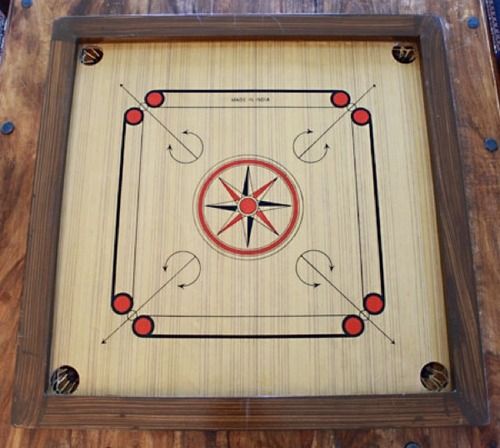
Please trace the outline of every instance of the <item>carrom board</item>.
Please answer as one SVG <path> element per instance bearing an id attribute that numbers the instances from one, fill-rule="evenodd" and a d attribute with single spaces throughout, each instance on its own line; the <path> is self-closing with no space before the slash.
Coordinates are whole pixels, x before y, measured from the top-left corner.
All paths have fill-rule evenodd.
<path id="1" fill-rule="evenodd" d="M 440 21 L 429 17 L 263 17 L 253 18 L 67 18 L 56 22 L 36 181 L 19 353 L 14 420 L 22 424 L 221 428 L 336 427 L 482 423 L 487 417 L 465 204 Z"/>

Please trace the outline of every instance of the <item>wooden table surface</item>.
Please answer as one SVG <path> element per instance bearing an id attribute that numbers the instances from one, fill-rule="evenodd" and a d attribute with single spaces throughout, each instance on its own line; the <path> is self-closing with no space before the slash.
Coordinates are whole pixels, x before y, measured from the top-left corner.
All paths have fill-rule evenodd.
<path id="1" fill-rule="evenodd" d="M 0 447 L 248 447 L 403 447 L 409 442 L 416 442 L 422 447 L 479 447 L 496 448 L 500 442 L 500 310 L 498 294 L 500 271 L 497 265 L 500 255 L 499 220 L 500 214 L 500 152 L 487 152 L 483 146 L 484 137 L 492 137 L 500 141 L 500 117 L 495 76 L 483 9 L 479 0 L 353 0 L 346 1 L 308 0 L 262 0 L 256 1 L 206 0 L 35 0 L 32 8 L 22 9 L 21 0 L 14 0 L 0 72 L 0 122 L 11 119 L 17 128 L 10 136 L 0 134 Z M 480 306 L 483 343 L 491 402 L 491 424 L 481 428 L 452 428 L 409 430 L 258 432 L 203 432 L 84 430 L 33 430 L 10 427 L 11 399 L 15 360 L 16 341 L 34 168 L 44 83 L 46 75 L 51 24 L 54 18 L 66 15 L 125 14 L 161 14 L 221 13 L 331 13 L 418 14 L 429 13 L 441 15 L 446 22 L 449 59 L 462 147 L 478 294 Z M 472 30 L 466 25 L 469 16 L 478 16 L 480 27 Z"/>

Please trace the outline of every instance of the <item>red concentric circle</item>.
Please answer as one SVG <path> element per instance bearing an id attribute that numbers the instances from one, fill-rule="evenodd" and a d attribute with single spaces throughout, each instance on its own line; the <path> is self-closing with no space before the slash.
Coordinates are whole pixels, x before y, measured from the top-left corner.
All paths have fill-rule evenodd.
<path id="1" fill-rule="evenodd" d="M 296 182 L 288 172 L 274 161 L 254 156 L 249 156 L 229 160 L 222 163 L 211 170 L 201 182 L 196 194 L 194 211 L 196 222 L 201 233 L 212 246 L 223 253 L 240 257 L 260 257 L 268 255 L 282 248 L 292 238 L 300 223 L 302 208 L 300 191 Z M 287 223 L 281 229 L 275 229 L 270 218 L 266 217 L 266 208 L 260 208 L 259 204 L 270 203 L 267 199 L 272 197 L 272 191 L 268 196 L 266 192 L 266 201 L 259 201 L 259 192 L 272 182 L 268 183 L 253 192 L 242 193 L 228 184 L 223 180 L 224 176 L 230 176 L 233 169 L 246 170 L 253 173 L 261 170 L 265 171 L 268 179 L 272 176 L 274 182 L 279 182 L 286 192 L 286 209 L 289 216 Z M 274 232 L 273 240 L 256 247 L 249 247 L 248 239 L 245 246 L 243 238 L 239 246 L 224 239 L 220 234 L 230 227 L 248 219 L 263 220 L 263 226 L 255 225 L 253 232 L 265 232 L 266 224 L 268 231 Z M 218 188 L 227 196 L 229 205 L 224 208 L 233 207 L 230 212 L 234 213 L 232 221 L 221 230 L 217 231 L 213 224 L 208 221 L 206 214 L 206 207 L 215 207 L 207 203 L 207 193 L 213 188 Z M 231 215 L 227 213 L 229 220 L 231 220 Z M 245 179 L 241 179 L 242 184 Z M 241 224 L 237 224 L 240 229 Z"/>

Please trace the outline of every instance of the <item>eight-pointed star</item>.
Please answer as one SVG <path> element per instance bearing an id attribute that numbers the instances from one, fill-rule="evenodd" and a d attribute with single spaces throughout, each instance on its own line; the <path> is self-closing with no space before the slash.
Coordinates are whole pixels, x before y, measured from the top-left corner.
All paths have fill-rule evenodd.
<path id="1" fill-rule="evenodd" d="M 254 221 L 257 221 L 270 231 L 276 235 L 280 235 L 264 212 L 272 206 L 272 209 L 290 207 L 290 204 L 281 203 L 264 200 L 263 198 L 279 178 L 275 178 L 253 191 L 252 192 L 250 167 L 247 166 L 246 174 L 241 192 L 240 192 L 219 176 L 219 180 L 232 199 L 231 203 L 206 204 L 206 207 L 232 212 L 230 217 L 217 233 L 218 236 L 242 220 L 246 220 L 244 227 L 246 243 L 247 248 L 250 244 Z"/>

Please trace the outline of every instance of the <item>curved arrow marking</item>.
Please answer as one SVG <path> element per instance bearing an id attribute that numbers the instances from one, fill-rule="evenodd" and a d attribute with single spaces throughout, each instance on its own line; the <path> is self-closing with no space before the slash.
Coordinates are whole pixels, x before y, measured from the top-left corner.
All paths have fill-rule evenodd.
<path id="1" fill-rule="evenodd" d="M 197 273 L 194 279 L 189 282 L 184 282 L 177 285 L 179 288 L 183 289 L 192 285 L 198 280 L 201 274 L 201 263 L 199 259 L 196 255 L 189 251 L 180 250 L 173 253 L 166 259 L 164 265 L 163 263 L 162 269 L 166 272 L 168 268 L 169 263 L 175 255 L 186 254 L 190 256 L 191 258 L 188 263 L 188 264 L 196 260 L 198 267 Z"/>
<path id="2" fill-rule="evenodd" d="M 188 164 L 196 162 L 202 155 L 204 151 L 204 143 L 201 137 L 197 134 L 193 132 L 186 129 L 182 134 L 187 135 L 191 135 L 195 137 L 199 141 L 200 145 L 200 150 L 197 154 L 190 150 L 187 146 L 183 144 L 183 148 L 188 150 L 192 157 L 192 160 L 180 160 L 178 157 L 174 156 L 174 149 L 170 143 L 166 149 L 169 153 L 170 157 L 177 162 L 181 164 Z"/>
<path id="3" fill-rule="evenodd" d="M 321 283 L 315 282 L 309 282 L 302 277 L 299 272 L 299 268 L 298 267 L 301 260 L 305 261 L 307 264 L 311 265 L 311 262 L 304 256 L 311 253 L 317 253 L 325 257 L 328 262 L 330 272 L 332 272 L 334 268 L 333 263 L 329 255 L 324 252 L 320 250 L 311 249 L 304 252 L 298 257 L 296 263 L 295 268 L 296 274 L 300 281 L 308 286 L 316 288 L 321 285 Z"/>
<path id="4" fill-rule="evenodd" d="M 331 147 L 326 143 L 323 148 L 323 152 L 319 158 L 312 160 L 307 160 L 303 158 L 303 156 L 311 146 L 301 153 L 299 153 L 296 144 L 300 137 L 304 135 L 313 133 L 315 131 L 308 129 L 300 133 L 294 138 L 292 146 L 293 146 L 293 152 L 296 157 L 303 162 L 310 164 L 320 162 L 327 155 L 328 151 Z"/>

